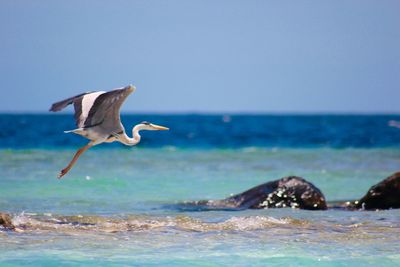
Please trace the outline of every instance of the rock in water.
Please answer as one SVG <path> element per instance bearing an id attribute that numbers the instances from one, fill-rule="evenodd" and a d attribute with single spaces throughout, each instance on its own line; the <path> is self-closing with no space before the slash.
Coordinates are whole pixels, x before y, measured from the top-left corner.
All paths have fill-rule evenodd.
<path id="1" fill-rule="evenodd" d="M 15 227 L 12 223 L 11 216 L 9 214 L 3 213 L 0 212 L 0 226 L 1 226 L 8 230 L 14 230 L 15 228 Z"/>
<path id="2" fill-rule="evenodd" d="M 397 172 L 375 185 L 371 187 L 367 193 L 357 202 L 355 202 L 355 208 L 361 208 L 367 210 L 385 209 L 396 208 L 400 208 L 400 172 Z"/>
<path id="3" fill-rule="evenodd" d="M 311 210 L 323 210 L 327 209 L 325 198 L 321 191 L 311 183 L 302 178 L 294 176 L 290 176 L 281 179 L 265 183 L 252 188 L 244 192 L 222 200 L 209 201 L 199 202 L 198 204 L 212 208 L 221 209 L 219 208 L 244 209 L 248 209 L 279 208 L 288 207 Z"/>

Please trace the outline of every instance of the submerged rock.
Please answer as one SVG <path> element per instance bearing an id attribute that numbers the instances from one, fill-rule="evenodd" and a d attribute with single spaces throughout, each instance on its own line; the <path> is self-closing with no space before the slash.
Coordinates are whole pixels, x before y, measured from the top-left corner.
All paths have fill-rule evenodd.
<path id="1" fill-rule="evenodd" d="M 252 188 L 244 192 L 222 200 L 199 201 L 195 203 L 198 207 L 201 206 L 207 209 L 254 209 L 277 208 L 281 208 L 288 207 L 311 210 L 323 210 L 327 209 L 325 198 L 321 191 L 311 183 L 302 178 L 294 176 L 290 176 L 281 179 L 265 183 Z"/>
<path id="2" fill-rule="evenodd" d="M 366 194 L 359 200 L 354 203 L 354 207 L 360 209 L 370 210 L 383 209 L 400 208 L 400 172 L 397 172 L 375 185 L 370 188 Z"/>
<path id="3" fill-rule="evenodd" d="M 12 222 L 11 217 L 9 214 L 3 213 L 0 212 L 0 226 L 8 230 L 14 230 L 15 228 L 15 227 Z"/>

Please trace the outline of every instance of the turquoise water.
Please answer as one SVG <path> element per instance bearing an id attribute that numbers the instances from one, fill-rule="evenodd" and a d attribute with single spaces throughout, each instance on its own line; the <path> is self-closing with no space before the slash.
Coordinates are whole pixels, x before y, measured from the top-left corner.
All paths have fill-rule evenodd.
<path id="1" fill-rule="evenodd" d="M 309 211 L 288 208 L 282 209 L 227 211 L 184 211 L 179 204 L 185 201 L 224 198 L 265 182 L 291 175 L 304 177 L 320 188 L 328 201 L 359 199 L 371 186 L 400 169 L 400 130 L 388 125 L 391 120 L 400 120 L 400 116 L 343 116 L 189 115 L 159 115 L 123 116 L 123 123 L 132 124 L 144 120 L 171 127 L 169 132 L 144 132 L 142 141 L 138 146 L 129 148 L 116 144 L 105 144 L 86 151 L 71 171 L 61 181 L 56 178 L 58 173 L 71 159 L 77 148 L 85 144 L 83 138 L 61 132 L 75 127 L 71 115 L 52 116 L 3 114 L 0 119 L 0 211 L 10 213 L 18 232 L 0 230 L 0 266 L 30 265 L 35 266 L 308 266 L 400 266 L 400 210 L 374 211 L 347 211 L 343 210 Z"/>
<path id="2" fill-rule="evenodd" d="M 230 265 L 237 266 L 307 266 L 314 264 L 321 266 L 395 266 L 400 264 L 400 210 L 379 211 L 375 212 L 330 210 L 326 211 L 308 211 L 289 209 L 187 212 L 179 210 L 177 203 L 187 200 L 212 199 L 223 198 L 233 193 L 237 193 L 263 182 L 294 174 L 307 178 L 321 189 L 329 201 L 359 198 L 375 183 L 397 170 L 400 163 L 400 150 L 393 148 L 351 148 L 345 149 L 325 148 L 303 149 L 249 147 L 232 149 L 209 149 L 166 147 L 148 149 L 136 147 L 129 149 L 93 149 L 83 156 L 70 174 L 61 180 L 56 179 L 56 175 L 75 152 L 71 149 L 0 149 L 0 168 L 2 172 L 0 182 L 0 205 L 3 211 L 12 212 L 14 223 L 22 229 L 22 233 L 0 232 L 0 264 L 5 265 L 115 265 L 210 266 Z"/>

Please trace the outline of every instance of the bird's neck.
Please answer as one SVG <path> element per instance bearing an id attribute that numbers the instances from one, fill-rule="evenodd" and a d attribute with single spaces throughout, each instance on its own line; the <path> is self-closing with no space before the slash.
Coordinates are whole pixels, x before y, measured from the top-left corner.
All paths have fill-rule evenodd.
<path id="1" fill-rule="evenodd" d="M 141 139 L 139 132 L 141 129 L 139 125 L 136 125 L 132 130 L 132 138 L 131 138 L 125 134 L 121 141 L 126 145 L 134 146 L 135 145 L 139 143 Z"/>

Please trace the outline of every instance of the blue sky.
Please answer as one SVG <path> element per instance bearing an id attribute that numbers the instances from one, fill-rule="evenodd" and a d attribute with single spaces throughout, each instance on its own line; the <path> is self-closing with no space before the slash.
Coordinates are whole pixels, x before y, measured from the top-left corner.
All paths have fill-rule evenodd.
<path id="1" fill-rule="evenodd" d="M 400 1 L 375 0 L 345 1 L 247 1 L 221 0 L 183 1 L 46 1 L 2 0 L 0 4 L 0 84 L 1 88 L 0 111 L 19 111 L 46 112 L 52 102 L 89 90 L 107 90 L 133 83 L 138 89 L 125 103 L 122 111 L 131 112 L 326 112 L 400 113 Z"/>

